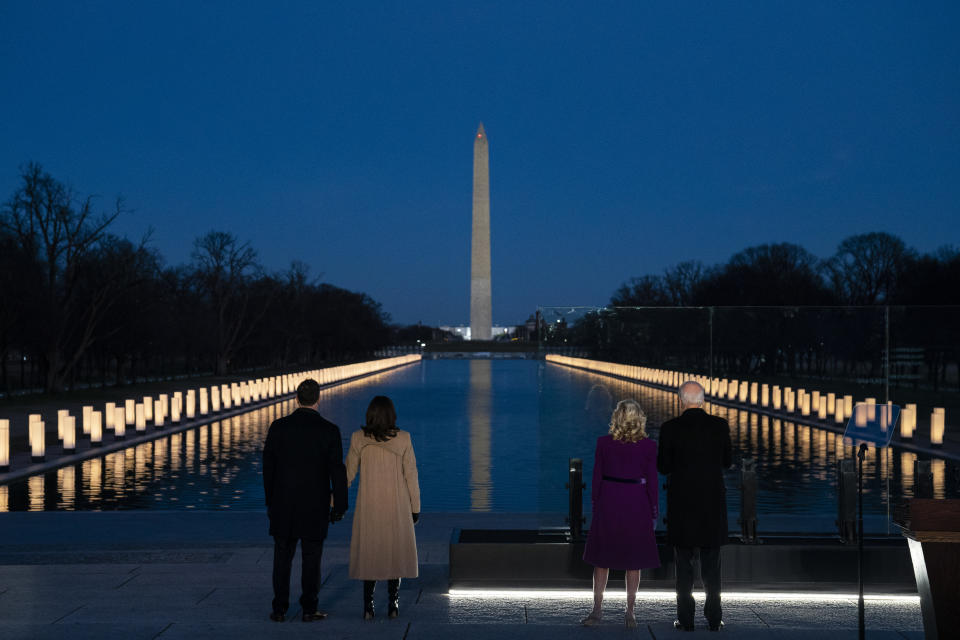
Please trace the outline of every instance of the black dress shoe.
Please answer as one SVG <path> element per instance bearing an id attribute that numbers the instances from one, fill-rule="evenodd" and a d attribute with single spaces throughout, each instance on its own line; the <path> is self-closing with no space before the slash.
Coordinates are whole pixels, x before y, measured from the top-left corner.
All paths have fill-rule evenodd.
<path id="1" fill-rule="evenodd" d="M 277 622 L 285 622 L 285 612 L 279 611 L 272 611 L 269 616 L 272 621 Z"/>
<path id="2" fill-rule="evenodd" d="M 679 620 L 675 620 L 674 624 L 674 628 L 677 630 L 690 632 L 694 631 L 694 625 L 686 625 L 682 624 Z"/>
<path id="3" fill-rule="evenodd" d="M 714 625 L 715 624 L 710 624 L 708 628 L 709 628 L 710 631 L 719 631 L 723 628 L 724 624 L 721 620 L 718 624 Z"/>
<path id="4" fill-rule="evenodd" d="M 302 615 L 302 622 L 310 622 L 322 620 L 326 619 L 328 616 L 328 614 L 324 612 L 315 611 L 310 613 L 304 612 Z"/>

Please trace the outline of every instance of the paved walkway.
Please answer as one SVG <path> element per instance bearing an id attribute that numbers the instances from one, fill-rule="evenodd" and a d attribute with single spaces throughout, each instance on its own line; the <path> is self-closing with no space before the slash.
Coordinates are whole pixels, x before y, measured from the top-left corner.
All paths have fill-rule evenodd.
<path id="1" fill-rule="evenodd" d="M 605 621 L 600 627 L 584 628 L 577 623 L 591 607 L 588 592 L 555 599 L 542 594 L 450 595 L 447 588 L 448 546 L 453 528 L 534 528 L 542 524 L 536 516 L 484 514 L 425 514 L 417 528 L 422 576 L 402 582 L 400 618 L 386 620 L 384 585 L 378 585 L 378 616 L 372 623 L 361 620 L 361 586 L 347 576 L 349 521 L 334 525 L 324 551 L 320 607 L 331 614 L 326 621 L 303 624 L 295 603 L 285 624 L 269 622 L 272 549 L 264 513 L 126 511 L 122 512 L 21 512 L 0 514 L 0 637 L 7 639 L 162 638 L 371 638 L 418 639 L 541 638 L 545 639 L 626 637 L 663 639 L 691 637 L 673 630 L 674 604 L 670 592 L 645 595 L 638 602 L 636 631 L 623 628 L 623 594 L 612 591 L 604 607 Z M 724 600 L 725 637 L 790 639 L 856 638 L 856 606 L 854 600 L 765 599 L 750 595 Z M 924 637 L 917 599 L 867 602 L 867 638 L 918 639 Z M 293 598 L 298 594 L 299 571 L 295 568 L 292 580 Z M 696 635 L 707 635 L 700 618 Z"/>

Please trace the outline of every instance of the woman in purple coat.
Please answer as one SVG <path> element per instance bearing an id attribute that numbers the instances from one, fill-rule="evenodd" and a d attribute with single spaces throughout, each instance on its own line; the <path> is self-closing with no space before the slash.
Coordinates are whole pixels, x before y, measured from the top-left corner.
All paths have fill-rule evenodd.
<path id="1" fill-rule="evenodd" d="M 660 564 L 654 529 L 658 518 L 658 479 L 656 465 L 657 445 L 645 433 L 646 417 L 637 401 L 629 399 L 618 402 L 611 419 L 609 435 L 598 438 L 594 462 L 592 492 L 593 513 L 583 558 L 594 566 L 593 581 L 594 603 L 592 612 L 581 622 L 588 626 L 598 624 L 602 617 L 602 602 L 610 568 L 625 570 L 627 602 L 625 616 L 626 627 L 637 627 L 633 611 L 642 568 L 658 568 Z"/>

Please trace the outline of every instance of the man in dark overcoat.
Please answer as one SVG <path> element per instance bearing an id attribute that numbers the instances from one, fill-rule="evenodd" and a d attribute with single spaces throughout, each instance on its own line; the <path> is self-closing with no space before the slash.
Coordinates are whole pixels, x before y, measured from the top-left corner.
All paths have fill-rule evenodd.
<path id="1" fill-rule="evenodd" d="M 719 630 L 722 625 L 720 547 L 727 542 L 728 526 L 723 472 L 732 465 L 732 449 L 728 423 L 723 419 L 704 412 L 704 389 L 697 382 L 688 381 L 679 388 L 681 415 L 664 423 L 660 428 L 657 463 L 658 471 L 667 476 L 667 541 L 674 546 L 676 573 L 677 609 L 676 628 L 688 631 L 694 630 L 695 602 L 692 593 L 696 560 L 698 556 L 706 595 L 704 614 L 711 630 Z"/>
<path id="2" fill-rule="evenodd" d="M 266 503 L 270 524 L 269 532 L 274 539 L 273 588 L 274 592 L 272 620 L 282 622 L 289 606 L 291 566 L 298 540 L 301 546 L 302 564 L 302 593 L 300 600 L 303 622 L 321 620 L 328 614 L 317 611 L 321 554 L 329 523 L 340 520 L 347 509 L 347 485 L 340 429 L 318 414 L 320 384 L 309 378 L 297 387 L 298 408 L 290 415 L 276 420 L 270 426 L 263 449 L 263 478 Z"/>

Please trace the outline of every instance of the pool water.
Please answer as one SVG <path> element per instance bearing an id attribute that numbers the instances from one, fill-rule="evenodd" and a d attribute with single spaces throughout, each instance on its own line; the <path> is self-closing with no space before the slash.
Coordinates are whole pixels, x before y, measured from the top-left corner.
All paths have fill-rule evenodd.
<path id="1" fill-rule="evenodd" d="M 649 436 L 657 438 L 660 423 L 678 414 L 676 394 L 537 360 L 428 360 L 321 391 L 320 413 L 340 426 L 345 451 L 352 432 L 360 427 L 369 399 L 378 394 L 391 396 L 397 408 L 399 426 L 411 432 L 418 464 L 424 512 L 562 513 L 567 510 L 566 482 L 569 457 L 583 459 L 585 479 L 589 482 L 596 438 L 606 433 L 612 407 L 622 398 L 635 397 L 647 411 Z M 289 400 L 30 478 L 0 489 L 0 510 L 211 509 L 262 510 L 261 448 L 271 421 L 294 410 L 295 403 Z M 835 433 L 726 407 L 707 407 L 730 422 L 735 458 L 756 457 L 759 481 L 758 511 L 765 520 L 833 522 L 836 512 L 836 459 L 854 454 Z M 918 455 L 899 451 L 870 449 L 865 465 L 865 512 L 888 523 L 891 507 L 901 496 L 912 496 L 912 470 Z M 954 463 L 937 459 L 932 461 L 935 497 L 960 497 L 960 473 Z M 739 506 L 738 473 L 734 468 L 726 474 L 731 525 L 735 525 Z M 589 511 L 589 486 L 584 507 Z"/>

